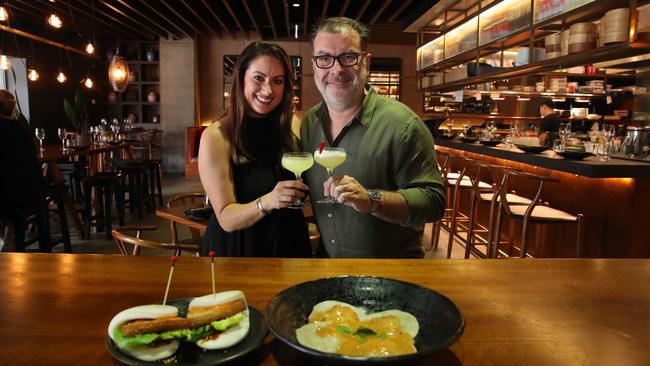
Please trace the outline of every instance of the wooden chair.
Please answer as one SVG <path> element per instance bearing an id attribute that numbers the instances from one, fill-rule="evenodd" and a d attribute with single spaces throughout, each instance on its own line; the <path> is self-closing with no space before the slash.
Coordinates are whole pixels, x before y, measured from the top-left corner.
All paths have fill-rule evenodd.
<path id="1" fill-rule="evenodd" d="M 173 243 L 164 243 L 143 239 L 142 238 L 142 231 L 151 231 L 156 230 L 156 226 L 124 226 L 120 227 L 117 227 L 112 230 L 112 236 L 116 243 L 122 255 L 139 255 L 142 247 L 157 249 L 166 249 L 172 251 L 174 255 L 180 255 L 183 251 L 192 253 L 192 255 L 198 256 L 200 251 L 200 243 L 193 244 L 185 243 L 181 244 Z M 127 232 L 135 232 L 135 236 L 127 234 Z M 129 246 L 133 247 L 131 251 Z"/>
<path id="2" fill-rule="evenodd" d="M 168 208 L 190 204 L 200 203 L 204 203 L 205 199 L 205 193 L 194 192 L 190 193 L 180 194 L 175 196 L 171 198 L 167 201 L 166 206 Z M 170 226 L 172 237 L 172 243 L 178 243 L 178 230 L 175 221 L 170 221 Z M 200 232 L 197 230 L 192 228 L 188 228 L 192 236 L 192 240 L 197 241 L 200 236 Z"/>

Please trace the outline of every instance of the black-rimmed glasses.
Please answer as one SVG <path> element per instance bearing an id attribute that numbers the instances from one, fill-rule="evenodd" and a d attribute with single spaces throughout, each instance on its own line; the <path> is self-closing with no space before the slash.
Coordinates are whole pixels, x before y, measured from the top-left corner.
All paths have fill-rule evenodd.
<path id="1" fill-rule="evenodd" d="M 360 56 L 367 54 L 367 52 L 350 52 L 341 54 L 337 56 L 328 55 L 324 55 L 314 56 L 311 59 L 315 61 L 317 67 L 323 69 L 329 69 L 333 67 L 336 59 L 342 67 L 351 67 L 357 64 Z"/>

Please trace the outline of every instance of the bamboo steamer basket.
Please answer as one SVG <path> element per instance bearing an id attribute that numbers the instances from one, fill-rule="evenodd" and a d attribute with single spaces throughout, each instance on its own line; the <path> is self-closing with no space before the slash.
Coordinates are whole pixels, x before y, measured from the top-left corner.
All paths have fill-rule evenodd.
<path id="1" fill-rule="evenodd" d="M 598 25 L 594 23 L 576 23 L 571 26 L 569 32 L 568 53 L 571 54 L 583 52 L 597 47 L 598 33 L 597 35 Z"/>
<path id="2" fill-rule="evenodd" d="M 562 40 L 561 34 L 558 33 L 545 38 L 545 42 L 546 56 L 547 59 L 554 58 L 561 56 Z"/>
<path id="3" fill-rule="evenodd" d="M 600 44 L 604 45 L 612 43 L 623 42 L 627 41 L 629 36 L 629 8 L 620 8 L 608 11 L 601 20 L 600 33 Z M 634 10 L 633 16 L 638 19 L 638 12 Z"/>
<path id="4" fill-rule="evenodd" d="M 561 32 L 561 55 L 564 56 L 569 54 L 569 37 L 570 35 L 569 30 L 564 30 L 566 31 Z"/>

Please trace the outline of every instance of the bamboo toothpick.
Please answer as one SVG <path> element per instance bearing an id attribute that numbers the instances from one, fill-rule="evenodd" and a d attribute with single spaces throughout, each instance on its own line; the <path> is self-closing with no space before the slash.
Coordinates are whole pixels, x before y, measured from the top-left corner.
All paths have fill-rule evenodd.
<path id="1" fill-rule="evenodd" d="M 171 258 L 171 262 L 172 262 L 170 270 L 166 288 L 164 297 L 163 302 L 162 304 L 165 305 L 167 300 L 168 294 L 170 287 L 173 274 L 174 268 L 175 263 L 178 258 L 178 256 L 174 255 Z"/>
<path id="2" fill-rule="evenodd" d="M 217 294 L 216 293 L 215 284 L 215 276 L 214 263 L 215 251 L 213 250 L 212 249 L 209 253 L 209 255 L 211 259 L 211 267 L 212 283 L 212 287 L 213 295 Z"/>

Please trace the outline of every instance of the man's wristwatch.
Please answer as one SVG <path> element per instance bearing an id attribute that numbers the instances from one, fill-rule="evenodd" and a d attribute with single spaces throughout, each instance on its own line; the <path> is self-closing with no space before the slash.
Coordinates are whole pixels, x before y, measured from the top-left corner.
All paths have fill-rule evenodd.
<path id="1" fill-rule="evenodd" d="M 368 190 L 367 192 L 369 200 L 370 200 L 370 205 L 369 212 L 372 213 L 377 211 L 381 203 L 381 201 L 382 195 L 380 191 L 376 190 Z"/>

